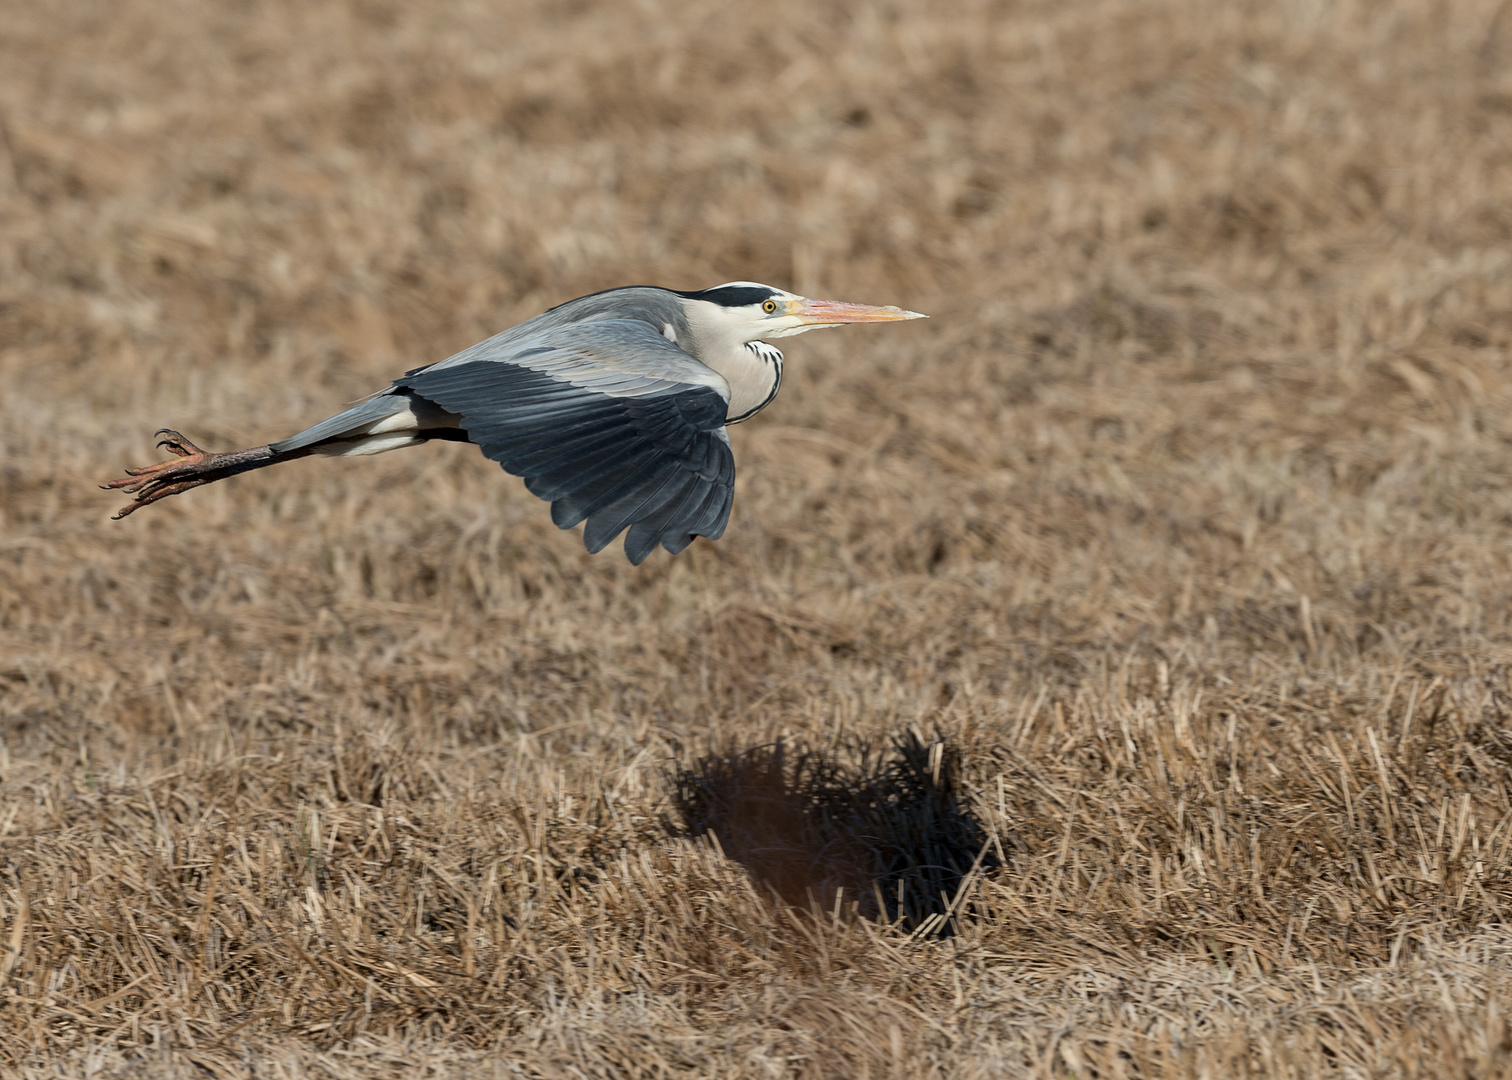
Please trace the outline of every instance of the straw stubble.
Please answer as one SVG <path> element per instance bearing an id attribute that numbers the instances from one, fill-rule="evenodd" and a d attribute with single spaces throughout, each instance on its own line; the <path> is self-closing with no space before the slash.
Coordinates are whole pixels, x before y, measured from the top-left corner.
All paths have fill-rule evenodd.
<path id="1" fill-rule="evenodd" d="M 1509 525 L 1512 17 L 1494 0 L 1429 3 L 707 4 L 169 4 L 11 4 L 0 42 L 0 1059 L 10 1074 L 201 1075 L 963 1076 L 1497 1075 L 1509 1057 Z M 358 461 L 305 461 L 190 493 L 117 525 L 96 483 L 150 459 L 149 432 L 168 424 L 213 450 L 263 443 L 564 298 L 632 281 L 692 288 L 740 278 L 930 312 L 931 322 L 797 339 L 777 404 L 732 434 L 740 473 L 734 518 L 723 540 L 635 568 L 550 527 L 548 511 L 468 446 L 431 446 Z M 781 780 L 813 880 L 766 877 L 761 849 L 690 831 L 677 799 L 782 741 L 811 771 Z M 909 818 L 867 770 L 917 730 L 955 786 L 948 812 Z M 932 868 L 877 864 L 882 851 L 941 851 Z"/>

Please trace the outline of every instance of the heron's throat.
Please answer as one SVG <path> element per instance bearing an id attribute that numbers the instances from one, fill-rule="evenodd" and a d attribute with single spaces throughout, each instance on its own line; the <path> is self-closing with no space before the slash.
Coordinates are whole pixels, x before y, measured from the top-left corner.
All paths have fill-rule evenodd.
<path id="1" fill-rule="evenodd" d="M 679 336 L 679 346 L 724 378 L 730 389 L 725 423 L 736 423 L 753 416 L 773 400 L 781 383 L 783 354 L 771 344 L 752 338 L 763 318 L 741 308 L 731 308 L 700 300 L 685 300 L 683 306 L 691 337 L 685 344 Z"/>
<path id="2" fill-rule="evenodd" d="M 767 342 L 753 341 L 720 352 L 717 356 L 705 358 L 704 362 L 723 376 L 729 385 L 731 394 L 727 410 L 726 424 L 734 424 L 750 418 L 767 406 L 775 397 L 782 383 L 783 353 Z"/>

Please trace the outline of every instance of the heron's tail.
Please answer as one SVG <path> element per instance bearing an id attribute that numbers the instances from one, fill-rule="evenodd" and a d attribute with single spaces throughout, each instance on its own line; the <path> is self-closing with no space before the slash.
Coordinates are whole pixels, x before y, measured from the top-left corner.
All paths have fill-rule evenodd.
<path id="1" fill-rule="evenodd" d="M 370 398 L 287 439 L 270 444 L 274 454 L 281 456 L 298 452 L 345 456 L 373 454 L 437 437 L 460 435 L 459 417 L 404 389 L 395 389 Z"/>

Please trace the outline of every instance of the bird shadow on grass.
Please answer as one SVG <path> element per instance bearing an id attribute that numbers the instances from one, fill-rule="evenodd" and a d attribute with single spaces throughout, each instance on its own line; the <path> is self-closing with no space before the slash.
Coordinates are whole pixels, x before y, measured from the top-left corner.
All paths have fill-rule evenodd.
<path id="1" fill-rule="evenodd" d="M 957 931 L 968 879 L 1002 864 L 990 834 L 966 807 L 959 791 L 959 755 L 945 740 L 928 744 L 911 732 L 892 741 L 882 754 L 863 744 L 850 747 L 842 762 L 840 753 L 776 743 L 710 754 L 676 771 L 674 801 L 689 835 L 712 835 L 725 855 L 743 865 L 758 885 L 789 904 L 816 910 L 842 909 L 913 932 L 946 936 Z"/>

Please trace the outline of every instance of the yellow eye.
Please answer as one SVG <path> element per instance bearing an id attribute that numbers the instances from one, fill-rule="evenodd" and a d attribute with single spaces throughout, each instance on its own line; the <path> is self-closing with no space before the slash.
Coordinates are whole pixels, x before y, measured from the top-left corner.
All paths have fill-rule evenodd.
<path id="1" fill-rule="evenodd" d="M 763 303 L 762 307 L 764 312 L 770 314 L 776 312 L 778 305 L 774 300 L 768 300 Z"/>

